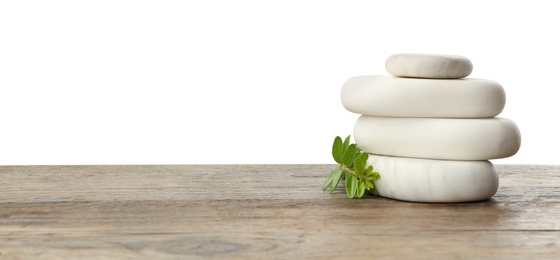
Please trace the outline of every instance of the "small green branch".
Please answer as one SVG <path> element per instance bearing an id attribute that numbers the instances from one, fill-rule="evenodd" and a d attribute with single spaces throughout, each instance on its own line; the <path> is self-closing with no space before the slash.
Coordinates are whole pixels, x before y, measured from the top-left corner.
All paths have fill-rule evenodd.
<path id="1" fill-rule="evenodd" d="M 380 178 L 379 173 L 373 171 L 373 166 L 367 165 L 368 153 L 363 151 L 355 144 L 350 144 L 350 135 L 343 142 L 341 137 L 337 136 L 334 141 L 332 149 L 333 159 L 337 162 L 339 166 L 332 170 L 325 181 L 322 187 L 323 191 L 330 189 L 331 193 L 335 190 L 341 180 L 344 179 L 344 183 L 348 197 L 351 198 L 356 197 L 361 198 L 366 190 L 375 193 L 375 187 L 373 181 Z"/>
<path id="2" fill-rule="evenodd" d="M 354 170 L 354 169 L 351 168 L 345 165 L 340 165 L 341 169 L 346 172 L 350 173 L 350 174 L 359 178 L 361 176 L 358 176 Z"/>

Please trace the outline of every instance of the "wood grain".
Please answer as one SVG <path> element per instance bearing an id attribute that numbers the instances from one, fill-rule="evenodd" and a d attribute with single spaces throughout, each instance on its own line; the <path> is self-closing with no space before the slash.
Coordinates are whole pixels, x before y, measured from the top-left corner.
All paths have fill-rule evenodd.
<path id="1" fill-rule="evenodd" d="M 322 183 L 333 165 L 139 165 L 129 166 L 116 165 L 112 166 L 0 166 L 0 259 L 127 259 L 132 258 L 199 259 L 317 259 L 435 259 L 560 259 L 560 166 L 516 165 L 496 165 L 500 176 L 500 189 L 491 200 L 474 203 L 452 204 L 411 203 L 370 196 L 360 199 L 349 200 L 341 188 L 332 194 L 320 190 Z"/>

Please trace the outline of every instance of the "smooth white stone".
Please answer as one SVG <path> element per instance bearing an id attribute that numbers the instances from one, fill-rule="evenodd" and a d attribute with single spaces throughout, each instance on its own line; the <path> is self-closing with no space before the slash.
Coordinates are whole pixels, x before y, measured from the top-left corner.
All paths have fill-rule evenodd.
<path id="1" fill-rule="evenodd" d="M 440 160 L 418 159 L 395 157 L 379 156 L 370 154 L 368 164 L 373 166 L 375 171 L 379 172 L 381 178 L 374 182 L 379 195 L 390 198 L 416 202 L 432 202 L 447 203 L 477 201 L 491 198 L 497 191 L 499 184 L 499 179 L 496 170 L 490 161 L 456 161 Z"/>
<path id="2" fill-rule="evenodd" d="M 344 83 L 341 93 L 342 104 L 348 110 L 355 113 L 368 115 L 402 117 L 442 117 L 477 118 L 494 117 L 501 113 L 505 105 L 506 97 L 503 87 L 495 81 L 479 79 L 468 79 L 446 80 L 402 78 L 389 76 L 371 75 L 369 76 L 360 76 L 351 78 Z"/>
<path id="3" fill-rule="evenodd" d="M 463 119 L 419 118 L 404 118 L 362 116 L 357 119 L 354 130 L 354 138 L 357 144 L 362 150 L 372 154 L 405 157 L 452 160 L 485 160 L 509 157 L 515 154 L 520 149 L 521 138 L 519 130 L 514 122 L 505 118 Z"/>
<path id="4" fill-rule="evenodd" d="M 418 54 L 406 54 L 396 54 L 388 57 L 385 64 L 387 72 L 395 76 L 423 78 L 450 79 L 456 79 L 465 77 L 471 74 L 473 67 L 472 62 L 467 57 L 455 55 Z"/>

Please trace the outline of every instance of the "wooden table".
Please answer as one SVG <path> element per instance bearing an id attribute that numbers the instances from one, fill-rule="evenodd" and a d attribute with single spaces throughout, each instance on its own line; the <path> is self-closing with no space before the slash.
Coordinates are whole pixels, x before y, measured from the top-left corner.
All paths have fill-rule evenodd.
<path id="1" fill-rule="evenodd" d="M 331 194 L 321 191 L 321 185 L 333 165 L 138 165 L 134 166 L 0 166 L 0 259 L 100 258 L 105 259 L 151 258 L 292 259 L 432 259 L 436 258 L 453 259 L 490 258 L 513 259 L 560 259 L 560 166 L 512 165 L 497 165 L 501 183 L 497 194 L 489 201 L 459 204 L 429 204 L 405 202 L 371 196 L 360 199 L 348 199 L 342 188 Z"/>

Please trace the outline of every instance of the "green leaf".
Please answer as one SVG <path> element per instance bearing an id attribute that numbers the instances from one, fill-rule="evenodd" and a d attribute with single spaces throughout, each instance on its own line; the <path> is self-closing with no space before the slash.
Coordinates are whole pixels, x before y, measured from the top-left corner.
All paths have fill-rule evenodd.
<path id="1" fill-rule="evenodd" d="M 354 163 L 355 174 L 360 176 L 364 172 L 366 164 L 366 162 L 359 157 L 354 161 L 353 165 Z"/>
<path id="2" fill-rule="evenodd" d="M 368 158 L 368 153 L 363 152 L 359 152 L 361 153 L 358 155 L 358 159 L 359 158 L 364 161 L 367 162 Z"/>
<path id="3" fill-rule="evenodd" d="M 330 187 L 330 186 L 332 182 L 332 178 L 327 178 L 324 183 L 322 187 L 323 192 L 324 191 L 329 187 Z"/>
<path id="4" fill-rule="evenodd" d="M 331 193 L 335 190 L 339 183 L 342 177 L 343 170 L 339 167 L 334 170 L 335 172 L 331 186 Z"/>
<path id="5" fill-rule="evenodd" d="M 355 152 L 353 156 L 353 160 L 357 159 L 358 157 L 362 152 L 356 144 L 355 151 Z"/>
<path id="6" fill-rule="evenodd" d="M 333 181 L 334 173 L 333 175 L 334 169 L 327 177 L 322 187 L 323 192 L 324 191 L 329 187 L 331 186 L 331 184 Z"/>
<path id="7" fill-rule="evenodd" d="M 351 167 L 355 158 L 354 157 L 354 156 L 356 152 L 356 145 L 354 144 L 350 144 L 348 148 L 345 151 L 342 157 L 342 164 L 347 165 L 345 166 Z"/>
<path id="8" fill-rule="evenodd" d="M 327 177 L 327 178 L 323 185 L 322 190 L 324 191 L 330 188 L 330 192 L 332 193 L 335 190 L 339 183 L 342 176 L 343 171 L 340 167 L 336 167 L 338 168 L 333 169 Z"/>
<path id="9" fill-rule="evenodd" d="M 349 198 L 353 198 L 355 196 L 357 189 L 357 177 L 352 175 L 348 176 L 347 176 L 345 183 L 345 186 L 347 194 Z"/>
<path id="10" fill-rule="evenodd" d="M 380 178 L 380 176 L 378 172 L 373 172 L 373 168 L 370 164 L 367 169 L 366 168 L 363 174 L 364 175 L 366 179 L 371 181 L 376 180 Z"/>
<path id="11" fill-rule="evenodd" d="M 332 148 L 332 154 L 333 158 L 338 164 L 342 164 L 342 161 L 343 153 L 345 149 L 343 145 L 342 140 L 339 136 L 337 136 L 334 141 Z"/>
<path id="12" fill-rule="evenodd" d="M 365 179 L 364 181 L 363 179 L 359 181 L 357 187 L 357 197 L 360 198 L 364 195 L 366 188 L 365 181 L 364 183 Z"/>
<path id="13" fill-rule="evenodd" d="M 375 180 L 375 176 L 373 174 L 372 170 L 368 168 L 364 171 L 363 175 L 367 181 L 368 180 L 371 181 Z"/>
<path id="14" fill-rule="evenodd" d="M 355 173 L 360 176 L 364 171 L 366 168 L 366 164 L 368 156 L 368 154 L 366 153 L 360 152 L 354 161 L 354 163 Z M 357 149 L 358 151 L 360 150 L 358 149 Z"/>
<path id="15" fill-rule="evenodd" d="M 350 135 L 346 137 L 343 144 L 343 149 L 344 151 L 349 147 L 350 141 Z"/>
<path id="16" fill-rule="evenodd" d="M 364 181 L 366 186 L 366 190 L 368 190 L 372 188 L 374 188 L 373 182 L 369 180 L 366 180 Z"/>

